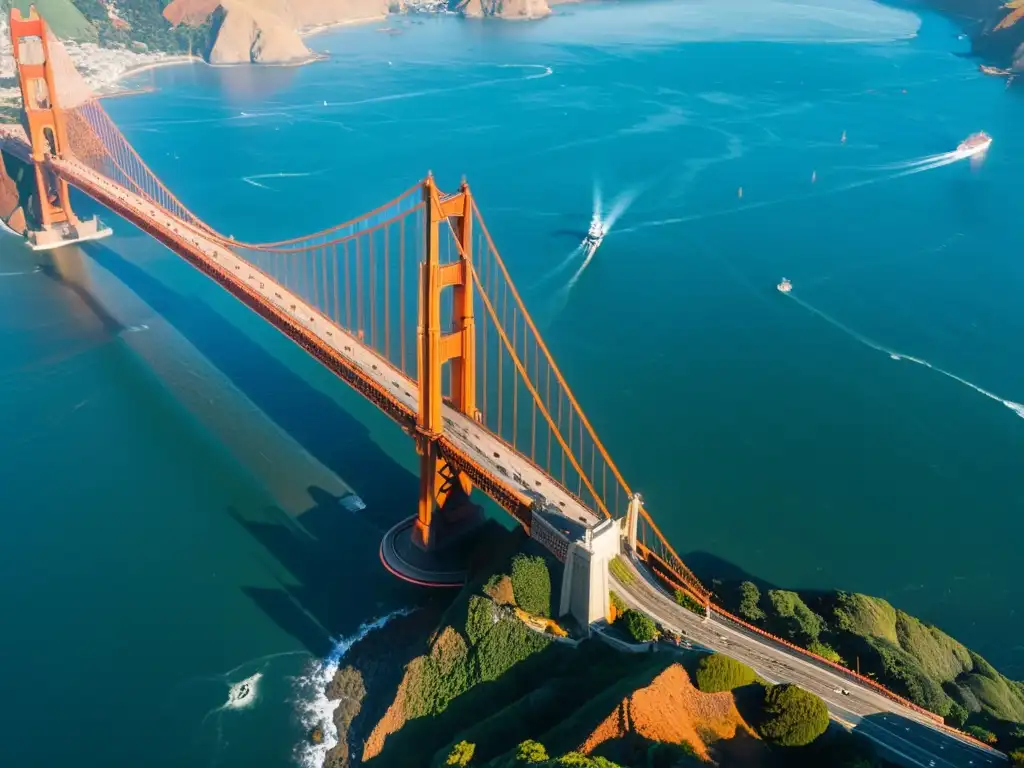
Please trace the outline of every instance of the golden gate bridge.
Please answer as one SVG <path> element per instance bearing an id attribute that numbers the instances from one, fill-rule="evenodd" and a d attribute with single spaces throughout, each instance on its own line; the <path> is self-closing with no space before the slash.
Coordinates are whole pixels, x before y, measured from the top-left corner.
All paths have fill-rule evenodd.
<path id="1" fill-rule="evenodd" d="M 472 514 L 471 491 L 481 490 L 564 563 L 580 537 L 588 547 L 595 532 L 614 530 L 615 552 L 622 537 L 630 561 L 662 588 L 681 590 L 702 605 L 708 620 L 714 612 L 751 642 L 769 645 L 811 661 L 816 667 L 854 682 L 932 727 L 951 732 L 938 718 L 873 681 L 741 621 L 712 602 L 713 595 L 686 566 L 622 476 L 572 392 L 526 308 L 491 237 L 467 183 L 445 193 L 430 176 L 374 210 L 318 232 L 275 242 L 251 243 L 219 232 L 182 203 L 155 175 L 110 118 L 34 7 L 26 18 L 13 8 L 9 24 L 24 104 L 22 125 L 0 125 L 2 151 L 26 164 L 33 177 L 25 204 L 29 244 L 40 250 L 108 235 L 100 222 L 77 217 L 69 199 L 72 186 L 150 235 L 222 286 L 386 413 L 414 440 L 419 458 L 419 497 L 416 513 L 389 533 L 380 551 L 385 567 L 404 579 L 430 586 L 461 586 L 465 573 L 423 570 L 408 553 L 437 551 Z M 607 608 L 607 588 L 596 603 Z M 610 584 L 605 560 L 603 586 Z"/>

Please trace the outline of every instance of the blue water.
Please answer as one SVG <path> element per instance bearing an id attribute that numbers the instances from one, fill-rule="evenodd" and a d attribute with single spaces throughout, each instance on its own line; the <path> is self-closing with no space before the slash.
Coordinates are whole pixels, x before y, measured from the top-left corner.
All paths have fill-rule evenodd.
<path id="1" fill-rule="evenodd" d="M 1002 402 L 1024 402 L 1021 230 L 1014 215 L 1024 156 L 1014 143 L 1024 122 L 1024 99 L 978 72 L 950 23 L 858 0 L 834 0 L 812 9 L 787 2 L 724 1 L 569 5 L 539 24 L 471 23 L 448 17 L 391 21 L 401 36 L 355 27 L 311 39 L 331 60 L 304 68 L 168 68 L 140 75 L 157 93 L 107 102 L 107 109 L 152 167 L 188 205 L 219 229 L 254 242 L 313 231 L 377 206 L 432 170 L 445 188 L 467 175 L 506 263 L 595 428 L 677 549 L 696 565 L 715 560 L 787 588 L 835 587 L 880 595 L 952 633 L 1011 675 L 1024 678 L 1023 615 L 1017 584 L 1024 418 Z M 0 645 L 7 662 L 7 751 L 17 765 L 284 765 L 317 757 L 297 749 L 309 724 L 318 661 L 363 623 L 423 599 L 380 568 L 376 543 L 389 522 L 413 509 L 415 457 L 408 439 L 330 374 L 197 273 L 120 220 L 105 244 L 40 260 L 11 239 L 0 240 L 0 483 L 9 526 L 0 546 L 0 610 L 9 618 Z M 580 263 L 542 280 L 573 249 L 591 214 L 596 184 L 607 212 L 616 198 L 632 199 L 595 258 L 566 290 Z M 906 174 L 909 162 L 946 152 L 980 128 L 995 137 L 987 158 Z M 222 711 L 231 683 L 263 672 L 252 707 Z M 336 503 L 353 490 L 368 509 L 351 514 Z M 783 274 L 796 285 L 791 299 L 773 289 Z"/>

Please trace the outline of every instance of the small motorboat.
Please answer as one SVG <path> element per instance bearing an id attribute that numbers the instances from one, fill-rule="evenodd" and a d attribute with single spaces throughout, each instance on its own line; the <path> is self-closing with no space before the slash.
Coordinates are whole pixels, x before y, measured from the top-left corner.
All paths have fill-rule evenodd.
<path id="1" fill-rule="evenodd" d="M 956 153 L 963 156 L 970 156 L 983 153 L 988 149 L 992 142 L 992 138 L 982 131 L 970 135 L 962 142 L 957 146 Z"/>
<path id="2" fill-rule="evenodd" d="M 792 289 L 792 284 L 790 280 L 786 278 L 782 278 L 781 282 L 777 285 L 777 289 L 781 292 L 785 293 L 789 293 Z"/>
<path id="3" fill-rule="evenodd" d="M 591 254 L 596 251 L 601 244 L 605 235 L 604 227 L 599 216 L 595 215 L 593 218 L 583 243 L 584 248 Z"/>

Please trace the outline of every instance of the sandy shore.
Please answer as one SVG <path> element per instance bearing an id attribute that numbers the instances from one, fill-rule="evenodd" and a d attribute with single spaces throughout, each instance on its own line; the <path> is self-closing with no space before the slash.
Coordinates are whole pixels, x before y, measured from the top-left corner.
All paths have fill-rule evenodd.
<path id="1" fill-rule="evenodd" d="M 304 38 L 311 37 L 329 31 L 345 27 L 367 24 L 386 20 L 390 14 L 381 14 L 373 16 L 347 20 L 330 23 L 307 28 L 299 31 L 300 36 Z"/>

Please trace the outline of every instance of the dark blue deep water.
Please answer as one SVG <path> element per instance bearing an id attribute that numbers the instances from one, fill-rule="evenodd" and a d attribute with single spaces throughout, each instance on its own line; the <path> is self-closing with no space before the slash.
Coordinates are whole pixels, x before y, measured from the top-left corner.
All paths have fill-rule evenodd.
<path id="1" fill-rule="evenodd" d="M 1023 402 L 1024 240 L 1019 217 L 1024 98 L 978 72 L 952 24 L 859 0 L 829 0 L 813 9 L 779 0 L 562 5 L 554 17 L 536 24 L 473 23 L 445 17 L 392 21 L 400 36 L 367 25 L 311 39 L 331 60 L 300 69 L 173 67 L 138 76 L 157 92 L 108 102 L 107 109 L 153 168 L 188 205 L 221 230 L 255 242 L 312 231 L 372 209 L 432 170 L 448 188 L 466 174 L 512 274 L 596 429 L 675 546 L 695 563 L 733 566 L 779 586 L 840 588 L 876 594 L 956 635 L 1011 676 L 1024 677 L 1024 609 L 1018 588 L 1024 436 Z M 316 765 L 317 755 L 296 748 L 316 716 L 315 685 L 323 657 L 365 623 L 423 599 L 382 571 L 376 546 L 388 520 L 413 509 L 415 455 L 408 439 L 329 373 L 196 272 L 123 222 L 114 219 L 115 238 L 41 259 L 10 237 L 0 240 L 0 490 L 7 522 L 0 553 L 5 746 L 12 766 Z M 571 252 L 591 213 L 596 189 L 618 218 L 594 261 L 545 276 Z M 967 134 L 984 128 L 995 140 L 982 164 L 943 159 Z M 256 700 L 246 709 L 223 709 L 230 685 L 260 672 Z M 335 500 L 352 489 L 367 501 L 366 511 L 347 513 Z M 783 275 L 796 285 L 788 299 L 774 289 Z"/>

